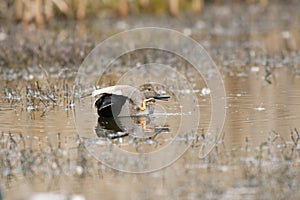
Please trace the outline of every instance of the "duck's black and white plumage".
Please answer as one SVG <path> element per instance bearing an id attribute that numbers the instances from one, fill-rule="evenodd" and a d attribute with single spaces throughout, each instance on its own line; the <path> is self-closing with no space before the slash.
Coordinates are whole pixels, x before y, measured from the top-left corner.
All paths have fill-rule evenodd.
<path id="1" fill-rule="evenodd" d="M 96 97 L 95 106 L 100 117 L 109 117 L 118 116 L 122 110 L 126 102 L 130 103 L 129 107 L 128 114 L 129 115 L 135 114 L 139 112 L 147 112 L 147 107 L 150 102 L 154 103 L 156 99 L 160 99 L 164 100 L 170 97 L 163 91 L 156 92 L 151 84 L 145 84 L 138 89 L 134 87 L 127 85 L 120 85 L 108 87 L 100 89 L 94 91 L 92 95 Z"/>
<path id="2" fill-rule="evenodd" d="M 104 93 L 102 94 L 101 94 L 99 98 L 96 100 L 95 105 L 97 108 L 98 115 L 104 117 L 113 117 L 114 115 L 117 116 L 120 114 L 121 110 L 127 99 L 128 98 L 122 95 L 117 95 Z M 112 108 L 113 105 L 113 110 Z"/>

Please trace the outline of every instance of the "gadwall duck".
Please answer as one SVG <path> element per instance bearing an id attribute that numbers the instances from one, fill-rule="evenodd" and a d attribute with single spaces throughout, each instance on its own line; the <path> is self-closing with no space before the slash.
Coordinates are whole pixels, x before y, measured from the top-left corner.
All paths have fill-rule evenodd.
<path id="1" fill-rule="evenodd" d="M 127 85 L 117 85 L 95 90 L 92 95 L 96 97 L 95 106 L 97 110 L 99 117 L 109 117 L 118 116 L 127 100 L 130 105 L 130 113 L 139 113 L 147 111 L 149 105 L 155 105 L 155 100 L 167 100 L 171 97 L 163 90 L 159 90 L 151 84 L 145 84 L 137 88 Z"/>

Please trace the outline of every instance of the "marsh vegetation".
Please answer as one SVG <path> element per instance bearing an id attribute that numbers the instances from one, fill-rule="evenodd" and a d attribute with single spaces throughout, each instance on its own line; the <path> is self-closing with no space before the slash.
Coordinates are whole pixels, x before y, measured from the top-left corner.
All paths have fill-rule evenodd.
<path id="1" fill-rule="evenodd" d="M 32 23 L 26 28 L 21 24 L 4 25 L 2 13 L 0 36 L 0 177 L 1 191 L 7 199 L 26 199 L 38 192 L 69 194 L 79 194 L 88 199 L 106 198 L 155 199 L 159 198 L 168 199 L 272 199 L 299 199 L 300 153 L 300 100 L 300 28 L 299 3 L 286 4 L 281 1 L 264 5 L 257 3 L 212 3 L 208 1 L 200 15 L 188 13 L 176 18 L 166 15 L 151 17 L 142 13 L 138 19 L 134 14 L 124 19 L 109 16 L 88 17 L 80 22 L 74 22 L 57 16 L 41 30 Z M 201 89 L 196 91 L 199 100 L 202 120 L 191 146 L 181 158 L 168 167 L 152 173 L 138 174 L 123 173 L 112 169 L 98 162 L 84 147 L 100 140 L 85 140 L 78 137 L 72 111 L 75 106 L 72 96 L 74 81 L 80 64 L 90 51 L 101 41 L 118 32 L 132 28 L 155 25 L 175 29 L 193 38 L 205 47 L 223 75 L 227 98 L 227 115 L 222 138 L 217 143 L 216 148 L 204 159 L 198 159 L 198 153 L 205 138 L 205 130 L 209 123 L 210 114 L 209 103 L 210 96 L 204 83 L 187 70 L 184 63 L 172 58 L 169 62 L 178 65 L 178 70 L 183 70 L 193 83 Z M 107 85 L 114 84 L 121 72 L 136 60 L 154 59 L 146 56 L 139 57 L 138 53 L 134 55 L 124 55 L 120 62 L 113 63 L 115 71 L 109 71 L 101 81 Z M 140 140 L 130 140 L 125 135 L 125 139 L 112 138 L 111 144 L 120 146 L 137 153 L 141 144 Z M 160 137 L 150 138 L 143 144 L 154 149 L 161 146 L 167 134 Z"/>

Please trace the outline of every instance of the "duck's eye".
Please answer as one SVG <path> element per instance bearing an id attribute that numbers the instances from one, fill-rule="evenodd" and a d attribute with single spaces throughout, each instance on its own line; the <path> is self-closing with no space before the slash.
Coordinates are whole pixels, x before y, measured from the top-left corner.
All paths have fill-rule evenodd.
<path id="1" fill-rule="evenodd" d="M 151 88 L 148 88 L 148 91 L 151 91 Z"/>

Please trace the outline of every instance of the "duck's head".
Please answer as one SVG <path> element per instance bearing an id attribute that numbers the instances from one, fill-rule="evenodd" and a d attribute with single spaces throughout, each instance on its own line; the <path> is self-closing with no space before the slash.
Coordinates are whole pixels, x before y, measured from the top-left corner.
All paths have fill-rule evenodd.
<path id="1" fill-rule="evenodd" d="M 139 107 L 140 110 L 145 110 L 148 103 L 152 103 L 156 101 L 154 100 L 168 100 L 170 97 L 164 89 L 158 85 L 154 85 L 149 83 L 150 84 L 145 84 L 140 86 L 139 89 L 144 95 L 144 99 L 142 101 L 142 106 Z"/>
<path id="2" fill-rule="evenodd" d="M 149 84 L 144 84 L 139 87 L 139 90 L 144 93 L 145 98 L 149 98 L 162 99 L 166 100 L 171 97 L 167 94 L 167 93 L 162 86 L 158 85 L 156 85 L 148 83 Z"/>

